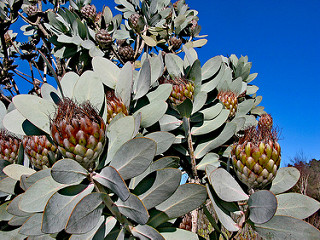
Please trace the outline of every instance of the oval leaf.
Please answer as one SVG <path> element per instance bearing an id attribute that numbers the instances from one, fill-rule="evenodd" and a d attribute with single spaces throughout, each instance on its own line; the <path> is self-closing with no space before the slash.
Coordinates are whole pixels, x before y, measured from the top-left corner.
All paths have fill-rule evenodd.
<path id="1" fill-rule="evenodd" d="M 169 149 L 169 148 L 173 143 L 175 140 L 175 135 L 171 133 L 167 132 L 163 132 L 157 131 L 159 132 L 155 132 L 145 135 L 145 137 L 149 138 L 155 141 L 157 145 L 157 148 L 156 155 L 162 154 L 164 152 Z"/>
<path id="2" fill-rule="evenodd" d="M 130 197 L 125 201 L 121 201 L 120 199 L 116 202 L 115 203 L 119 210 L 122 214 L 140 224 L 146 224 L 149 218 L 149 214 L 147 210 L 142 202 L 136 195 L 130 193 Z"/>
<path id="3" fill-rule="evenodd" d="M 129 190 L 121 176 L 118 171 L 114 168 L 110 166 L 106 166 L 108 167 L 103 168 L 99 175 L 97 172 L 93 177 L 93 179 L 101 184 L 106 187 L 110 189 L 120 197 L 120 199 L 124 201 L 127 200 L 130 195 L 130 194 Z"/>
<path id="4" fill-rule="evenodd" d="M 45 234 L 41 231 L 42 213 L 35 213 L 22 225 L 20 230 L 19 233 L 29 236 L 38 236 L 43 235 Z"/>
<path id="5" fill-rule="evenodd" d="M 136 79 L 134 84 L 135 88 L 135 93 L 134 100 L 136 100 L 144 96 L 149 90 L 151 83 L 151 70 L 150 63 L 149 59 L 146 59 L 143 64 L 139 72 L 137 79 Z"/>
<path id="6" fill-rule="evenodd" d="M 220 208 L 220 207 L 216 201 L 210 189 L 209 185 L 206 185 L 207 191 L 213 207 L 216 213 L 218 218 L 221 223 L 228 231 L 233 231 L 231 232 L 237 231 L 240 229 L 239 227 L 228 214 L 226 214 L 224 209 Z"/>
<path id="7" fill-rule="evenodd" d="M 156 144 L 153 140 L 146 138 L 136 138 L 124 143 L 114 156 L 110 164 L 110 166 L 114 167 L 120 174 L 123 178 L 125 180 L 129 179 L 142 173 L 146 170 L 151 163 L 156 152 Z"/>
<path id="8" fill-rule="evenodd" d="M 50 198 L 45 208 L 43 215 L 42 231 L 45 233 L 56 233 L 62 231 L 65 227 L 72 212 L 72 211 L 78 202 L 87 195 L 92 192 L 95 185 L 91 184 L 85 188 L 78 186 L 72 188 L 80 188 L 75 195 L 69 193 L 68 195 L 64 195 L 57 192 Z"/>
<path id="9" fill-rule="evenodd" d="M 11 164 L 7 166 L 2 171 L 9 177 L 16 180 L 20 180 L 20 179 L 22 175 L 26 175 L 28 176 L 36 172 L 34 169 L 28 168 L 24 166 L 17 164 Z"/>
<path id="10" fill-rule="evenodd" d="M 94 57 L 92 61 L 92 64 L 94 72 L 99 76 L 101 82 L 112 89 L 115 89 L 118 77 L 120 73 L 120 69 L 111 61 L 108 59 L 101 57 Z"/>
<path id="11" fill-rule="evenodd" d="M 82 74 L 77 82 L 74 87 L 73 94 L 74 97 L 78 103 L 83 103 L 87 101 L 100 111 L 104 101 L 104 97 L 105 97 L 103 84 L 101 82 L 99 77 L 96 72 L 91 71 L 87 71 Z"/>
<path id="12" fill-rule="evenodd" d="M 79 163 L 71 159 L 63 159 L 58 161 L 52 166 L 51 173 L 53 179 L 59 183 L 64 184 L 71 184 L 80 182 L 84 179 L 85 179 L 88 174 L 88 171 L 82 167 Z"/>
<path id="13" fill-rule="evenodd" d="M 276 196 L 278 201 L 278 207 L 276 213 L 276 215 L 285 215 L 293 217 L 300 219 L 304 219 L 310 216 L 314 213 L 319 210 L 320 206 L 320 203 L 314 199 L 305 195 L 304 195 L 297 193 L 285 193 Z"/>
<path id="14" fill-rule="evenodd" d="M 277 209 L 277 200 L 274 194 L 271 192 L 267 190 L 259 190 L 261 191 L 254 192 L 250 197 L 248 201 L 248 205 L 250 210 L 250 213 L 249 217 L 251 221 L 257 224 L 261 224 L 265 223 L 271 219 L 274 215 Z"/>
<path id="15" fill-rule="evenodd" d="M 67 233 L 81 234 L 86 233 L 93 229 L 99 221 L 103 210 L 102 199 L 102 194 L 95 192 L 96 193 L 91 193 L 83 198 L 74 208 L 65 229 Z"/>
<path id="16" fill-rule="evenodd" d="M 150 189 L 144 193 L 138 196 L 143 201 L 145 206 L 147 209 L 151 209 L 152 207 L 156 206 L 167 199 L 168 198 L 175 192 L 179 185 L 181 180 L 181 172 L 179 169 L 167 168 L 166 169 L 162 169 L 157 171 L 156 177 L 154 182 Z"/>
<path id="17" fill-rule="evenodd" d="M 27 95 L 22 94 L 15 96 L 13 99 L 13 103 L 20 113 L 32 123 L 39 128 L 50 135 L 51 131 L 50 130 L 50 116 L 52 119 L 54 115 L 56 110 L 56 105 L 52 102 L 38 97 L 33 95 Z"/>
<path id="18" fill-rule="evenodd" d="M 255 230 L 263 237 L 267 239 L 289 239 L 293 240 L 310 239 L 320 239 L 320 231 L 310 224 L 304 221 L 294 218 L 286 216 L 274 216 L 271 220 L 264 224 L 258 225 L 257 223 L 255 226 Z"/>
<path id="19" fill-rule="evenodd" d="M 144 239 L 147 237 L 148 239 L 157 240 L 165 240 L 165 239 L 157 230 L 150 226 L 146 225 L 138 225 L 136 226 L 131 228 L 131 229 L 133 236 L 137 237 L 140 239 Z"/>
<path id="20" fill-rule="evenodd" d="M 165 213 L 168 217 L 170 219 L 176 218 L 185 214 L 195 209 L 201 205 L 206 199 L 207 195 L 205 187 L 201 185 L 192 183 L 187 183 L 189 184 L 184 184 L 179 186 L 172 196 L 162 203 L 157 206 L 156 205 L 156 209 Z"/>
<path id="21" fill-rule="evenodd" d="M 235 179 L 224 169 L 223 168 L 219 168 L 210 173 L 207 173 L 209 180 L 210 183 L 217 194 L 222 200 L 229 202 L 240 201 L 244 201 L 248 199 L 249 197 L 242 189 Z"/>
<path id="22" fill-rule="evenodd" d="M 39 212 L 43 211 L 47 202 L 52 195 L 60 189 L 67 186 L 56 182 L 51 176 L 50 176 L 42 179 L 41 179 L 27 189 L 27 190 L 21 197 L 19 203 L 19 207 L 22 211 L 31 213 L 34 212 Z"/>
<path id="23" fill-rule="evenodd" d="M 282 193 L 290 189 L 296 184 L 300 177 L 300 173 L 299 170 L 294 167 L 283 167 L 278 170 L 275 178 L 272 183 L 272 185 L 270 191 L 276 194 Z"/>
<path id="24" fill-rule="evenodd" d="M 129 108 L 130 104 L 131 95 L 133 84 L 133 76 L 132 65 L 129 60 L 122 68 L 120 72 L 119 76 L 117 80 L 115 91 L 116 96 L 121 99 L 127 108 Z"/>

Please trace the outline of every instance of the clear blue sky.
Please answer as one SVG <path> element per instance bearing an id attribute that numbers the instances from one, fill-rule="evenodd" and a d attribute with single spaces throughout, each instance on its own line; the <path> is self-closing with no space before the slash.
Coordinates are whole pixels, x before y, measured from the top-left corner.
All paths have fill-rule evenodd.
<path id="1" fill-rule="evenodd" d="M 231 0 L 227 1 L 207 0 L 185 0 L 192 9 L 199 11 L 199 23 L 202 27 L 201 35 L 207 34 L 208 44 L 197 51 L 202 64 L 212 57 L 219 55 L 227 56 L 233 54 L 238 56 L 245 55 L 249 56 L 249 61 L 253 62 L 252 72 L 257 72 L 258 76 L 252 83 L 260 87 L 258 94 L 263 96 L 263 102 L 259 105 L 265 106 L 265 110 L 273 116 L 275 124 L 281 129 L 282 165 L 286 164 L 299 152 L 303 151 L 307 159 L 315 158 L 320 160 L 320 116 L 319 112 L 320 78 L 319 72 L 320 42 L 320 0 L 299 1 L 295 0 L 267 0 L 254 1 L 244 0 Z M 102 5 L 107 5 L 114 11 L 114 0 L 91 0 L 96 6 L 98 11 L 102 10 Z"/>
<path id="2" fill-rule="evenodd" d="M 252 83 L 260 87 L 258 94 L 263 96 L 263 102 L 259 105 L 265 106 L 265 110 L 273 116 L 275 123 L 281 130 L 282 161 L 284 165 L 299 152 L 302 151 L 306 157 L 320 159 L 320 115 L 319 111 L 320 85 L 320 69 L 319 65 L 320 49 L 320 0 L 301 1 L 295 0 L 263 0 L 259 1 L 239 0 L 220 1 L 214 0 L 185 0 L 188 5 L 199 12 L 199 23 L 202 27 L 201 35 L 207 34 L 208 44 L 197 51 L 202 64 L 213 56 L 235 54 L 239 57 L 243 55 L 248 55 L 249 61 L 253 62 L 252 72 L 258 72 L 258 76 Z M 103 1 L 93 0 L 92 2 L 98 6 L 107 5 L 112 8 L 113 0 Z"/>

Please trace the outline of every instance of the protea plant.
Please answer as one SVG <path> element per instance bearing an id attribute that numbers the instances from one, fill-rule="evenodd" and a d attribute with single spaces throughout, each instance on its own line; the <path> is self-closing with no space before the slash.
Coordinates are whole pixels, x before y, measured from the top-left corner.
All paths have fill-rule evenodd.
<path id="1" fill-rule="evenodd" d="M 269 121 L 264 121 L 264 117 L 259 120 L 258 128 L 254 127 L 250 127 L 245 130 L 244 136 L 241 137 L 238 142 L 233 145 L 232 152 L 232 160 L 234 169 L 239 179 L 251 189 L 260 189 L 272 182 L 275 177 L 281 161 L 281 149 L 278 140 L 277 131 L 264 125 L 265 123 L 269 124 Z"/>
<path id="2" fill-rule="evenodd" d="M 0 132 L 0 159 L 6 160 L 10 162 L 10 163 L 14 163 L 17 160 L 18 156 L 18 152 L 20 144 L 21 141 L 15 136 L 7 131 L 3 129 L 1 129 Z"/>
<path id="3" fill-rule="evenodd" d="M 56 159 L 58 154 L 58 150 L 56 146 L 51 143 L 45 135 L 40 135 L 42 136 L 25 136 L 23 139 L 23 144 L 25 151 L 28 156 L 30 160 L 32 165 L 38 169 L 42 169 L 45 166 L 49 167 L 50 165 L 50 157 L 52 157 Z"/>
<path id="4" fill-rule="evenodd" d="M 106 126 L 103 120 L 96 111 L 89 103 L 77 104 L 72 99 L 65 98 L 59 105 L 55 116 L 51 123 L 51 132 L 53 139 L 57 145 L 59 150 L 64 157 L 74 159 L 87 169 L 93 169 L 95 165 L 95 161 L 102 151 L 105 143 L 105 134 Z"/>
<path id="5" fill-rule="evenodd" d="M 238 98 L 237 94 L 232 91 L 228 90 L 229 91 L 219 91 L 217 97 L 224 105 L 230 112 L 229 117 L 231 118 L 235 116 L 237 110 L 238 102 Z"/>
<path id="6" fill-rule="evenodd" d="M 174 79 L 168 78 L 170 79 L 161 79 L 159 84 L 168 83 L 172 84 L 173 88 L 170 96 L 169 99 L 171 102 L 172 103 L 176 105 L 182 103 L 186 98 L 193 99 L 194 88 L 194 84 L 190 81 L 184 77 L 175 77 Z"/>
<path id="7" fill-rule="evenodd" d="M 109 90 L 106 92 L 107 104 L 107 123 L 109 124 L 111 121 L 117 114 L 122 113 L 125 115 L 128 115 L 128 111 L 124 103 L 120 99 L 115 96 L 115 94 L 114 90 Z"/>

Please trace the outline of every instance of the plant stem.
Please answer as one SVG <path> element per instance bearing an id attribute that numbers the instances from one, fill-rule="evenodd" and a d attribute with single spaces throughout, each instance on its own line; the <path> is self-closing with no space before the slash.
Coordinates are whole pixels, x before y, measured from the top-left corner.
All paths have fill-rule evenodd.
<path id="1" fill-rule="evenodd" d="M 113 215 L 124 227 L 130 234 L 131 232 L 129 225 L 131 225 L 129 221 L 118 211 L 117 207 L 112 200 L 101 184 L 95 181 L 94 180 L 94 185 L 98 192 L 103 193 L 104 193 L 104 195 L 103 199 L 104 203 Z"/>
<path id="2" fill-rule="evenodd" d="M 195 158 L 193 145 L 192 141 L 192 137 L 190 127 L 190 118 L 188 118 L 184 117 L 183 122 L 184 122 L 186 126 L 185 127 L 187 137 L 188 149 L 189 154 L 191 161 L 191 165 L 192 169 L 193 179 L 190 180 L 190 182 L 195 183 L 200 183 L 196 167 L 196 160 Z M 199 211 L 200 210 L 196 209 L 191 212 L 192 220 L 192 232 L 197 233 L 198 229 L 198 217 Z"/>

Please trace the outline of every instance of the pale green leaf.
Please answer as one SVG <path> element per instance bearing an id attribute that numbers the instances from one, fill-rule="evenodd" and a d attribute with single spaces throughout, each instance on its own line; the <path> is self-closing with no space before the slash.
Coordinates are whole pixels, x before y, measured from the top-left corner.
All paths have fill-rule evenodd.
<path id="1" fill-rule="evenodd" d="M 276 213 L 276 215 L 285 215 L 293 217 L 300 219 L 304 219 L 307 218 L 319 210 L 320 206 L 320 203 L 316 200 L 308 196 L 297 193 L 283 193 L 285 194 L 280 194 L 276 196 L 278 201 L 278 207 Z"/>
<path id="2" fill-rule="evenodd" d="M 55 182 L 51 176 L 50 176 L 42 179 L 41 179 L 27 189 L 27 190 L 21 197 L 19 203 L 19 207 L 22 211 L 31 213 L 34 212 L 39 212 L 43 211 L 50 197 L 56 192 L 62 188 L 66 186 L 67 185 L 65 185 Z"/>
<path id="3" fill-rule="evenodd" d="M 2 171 L 9 177 L 16 180 L 20 180 L 20 179 L 22 175 L 26 175 L 28 176 L 36 172 L 34 169 L 29 168 L 22 165 L 16 164 L 11 164 L 7 166 Z"/>
<path id="4" fill-rule="evenodd" d="M 51 131 L 50 130 L 50 118 L 53 118 L 56 111 L 56 105 L 52 102 L 38 97 L 33 95 L 27 95 L 22 94 L 15 96 L 13 99 L 13 103 L 20 113 L 32 123 L 40 129 L 44 131 L 50 135 Z"/>

